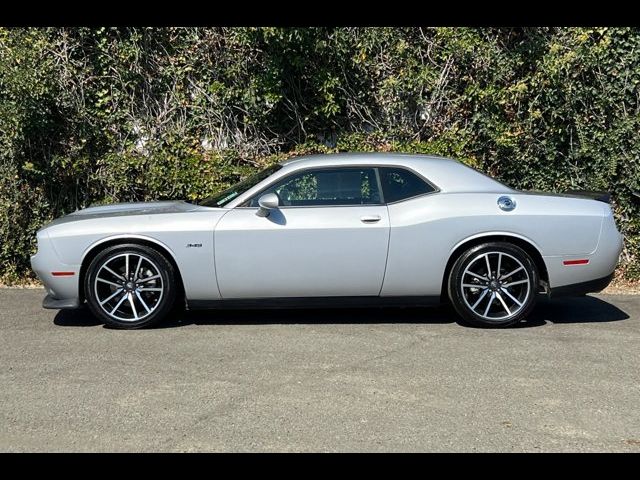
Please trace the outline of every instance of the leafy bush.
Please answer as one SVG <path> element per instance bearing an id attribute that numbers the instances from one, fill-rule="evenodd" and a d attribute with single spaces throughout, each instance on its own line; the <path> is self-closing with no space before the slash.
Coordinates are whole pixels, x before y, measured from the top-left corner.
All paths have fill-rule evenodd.
<path id="1" fill-rule="evenodd" d="M 52 218 L 93 203 L 174 198 L 202 198 L 268 164 L 294 155 L 340 151 L 398 151 L 447 155 L 475 165 L 516 188 L 557 191 L 572 189 L 599 189 L 612 191 L 617 221 L 626 238 L 622 270 L 628 278 L 640 278 L 640 240 L 639 199 L 632 193 L 640 191 L 640 89 L 640 36 L 637 29 L 623 28 L 431 28 L 57 28 L 53 29 L 0 29 L 0 281 L 13 282 L 30 275 L 29 262 L 37 229 Z"/>

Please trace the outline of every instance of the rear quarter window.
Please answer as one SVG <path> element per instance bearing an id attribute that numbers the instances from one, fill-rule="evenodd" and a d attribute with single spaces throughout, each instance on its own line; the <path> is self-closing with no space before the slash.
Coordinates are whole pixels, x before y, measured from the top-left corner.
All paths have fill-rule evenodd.
<path id="1" fill-rule="evenodd" d="M 434 192 L 435 188 L 417 175 L 411 171 L 401 168 L 387 167 L 383 167 L 379 169 L 380 178 L 386 203 L 391 203 L 422 195 Z"/>

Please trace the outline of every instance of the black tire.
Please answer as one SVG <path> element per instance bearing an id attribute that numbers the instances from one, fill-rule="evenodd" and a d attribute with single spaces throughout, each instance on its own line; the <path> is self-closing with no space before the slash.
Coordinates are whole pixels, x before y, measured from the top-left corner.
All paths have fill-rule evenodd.
<path id="1" fill-rule="evenodd" d="M 448 281 L 448 295 L 455 310 L 465 323 L 473 326 L 486 327 L 505 327 L 513 325 L 525 319 L 535 305 L 539 282 L 539 275 L 535 264 L 529 255 L 519 247 L 507 242 L 491 242 L 475 246 L 462 253 L 455 262 L 451 270 Z M 518 267 L 519 263 L 523 268 L 509 277 L 502 277 Z M 496 270 L 500 260 L 500 272 L 496 275 Z M 489 267 L 486 266 L 486 258 L 489 258 Z M 487 280 L 482 280 L 486 272 Z"/>
<path id="2" fill-rule="evenodd" d="M 173 309 L 178 291 L 178 285 L 173 265 L 160 253 L 154 249 L 144 245 L 134 244 L 123 244 L 109 247 L 102 251 L 91 261 L 84 279 L 84 291 L 88 306 L 94 315 L 112 327 L 122 329 L 137 329 L 151 326 L 165 319 Z M 139 270 L 150 272 L 147 278 L 158 277 L 147 281 L 143 275 L 139 281 L 122 281 L 111 273 L 101 273 L 102 267 L 108 263 L 115 269 L 122 258 L 137 259 L 142 258 Z M 103 297 L 109 298 L 110 291 L 116 296 L 103 308 L 98 297 L 103 290 Z M 113 315 L 108 312 L 119 300 L 123 300 Z M 97 279 L 99 272 L 106 277 L 100 277 L 114 283 L 109 284 Z M 123 275 L 124 267 L 114 273 Z M 131 300 L 122 298 L 131 292 Z M 121 315 L 134 318 L 117 318 Z M 139 309 L 141 318 L 136 320 Z M 156 292 L 142 291 L 155 289 Z M 121 290 L 121 295 L 115 292 Z"/>

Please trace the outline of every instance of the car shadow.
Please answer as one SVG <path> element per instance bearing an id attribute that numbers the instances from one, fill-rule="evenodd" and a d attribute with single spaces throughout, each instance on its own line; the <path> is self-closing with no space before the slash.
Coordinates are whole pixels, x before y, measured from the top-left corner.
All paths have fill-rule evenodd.
<path id="1" fill-rule="evenodd" d="M 159 329 L 181 327 L 191 325 L 257 325 L 280 324 L 372 324 L 394 323 L 415 324 L 437 324 L 460 323 L 452 308 L 446 305 L 430 307 L 339 308 L 289 309 L 266 309 L 202 310 L 177 312 L 169 319 L 154 328 Z M 541 297 L 528 319 L 510 328 L 527 328 L 543 326 L 547 324 L 598 323 L 620 321 L 630 318 L 628 314 L 614 305 L 599 298 L 591 296 L 584 296 L 549 300 Z M 69 327 L 81 327 L 102 325 L 100 321 L 95 318 L 87 308 L 59 312 L 54 319 L 54 325 Z"/>
<path id="2" fill-rule="evenodd" d="M 438 307 L 415 307 L 347 308 L 263 309 L 203 310 L 182 312 L 170 320 L 157 327 L 160 328 L 170 328 L 188 325 L 250 325 L 273 324 L 371 324 L 394 323 L 417 324 L 439 324 L 455 322 L 455 315 L 447 306 Z"/>
<path id="3" fill-rule="evenodd" d="M 530 323 L 537 323 L 543 325 L 547 323 L 560 324 L 583 323 L 599 323 L 625 320 L 631 318 L 628 314 L 616 306 L 600 298 L 594 296 L 587 295 L 579 297 L 571 297 L 552 299 L 541 298 L 527 320 Z"/>
<path id="4" fill-rule="evenodd" d="M 87 327 L 103 325 L 103 322 L 98 319 L 91 313 L 89 309 L 85 307 L 80 307 L 82 308 L 71 310 L 62 310 L 58 311 L 54 318 L 54 324 L 58 326 L 69 327 Z"/>

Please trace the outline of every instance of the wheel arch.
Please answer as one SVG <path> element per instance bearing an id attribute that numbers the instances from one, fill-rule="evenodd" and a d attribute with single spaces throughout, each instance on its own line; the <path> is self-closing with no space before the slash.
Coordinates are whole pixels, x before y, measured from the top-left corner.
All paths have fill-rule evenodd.
<path id="1" fill-rule="evenodd" d="M 178 297 L 184 300 L 184 285 L 181 272 L 175 257 L 173 253 L 169 247 L 163 243 L 150 237 L 135 235 L 120 235 L 118 236 L 105 238 L 95 242 L 84 251 L 82 258 L 80 271 L 78 280 L 79 284 L 79 295 L 80 303 L 85 302 L 84 284 L 85 276 L 89 266 L 94 258 L 102 251 L 109 247 L 121 244 L 134 244 L 146 246 L 152 248 L 165 256 L 167 260 L 171 263 L 177 276 L 178 292 Z"/>
<path id="2" fill-rule="evenodd" d="M 545 290 L 548 289 L 549 279 L 547 268 L 539 248 L 534 242 L 527 238 L 510 232 L 493 232 L 474 235 L 463 240 L 454 246 L 450 253 L 443 275 L 441 289 L 441 299 L 444 303 L 448 301 L 447 284 L 449 275 L 454 264 L 461 254 L 470 248 L 483 243 L 495 241 L 511 243 L 523 249 L 533 260 L 537 268 L 541 285 Z"/>

